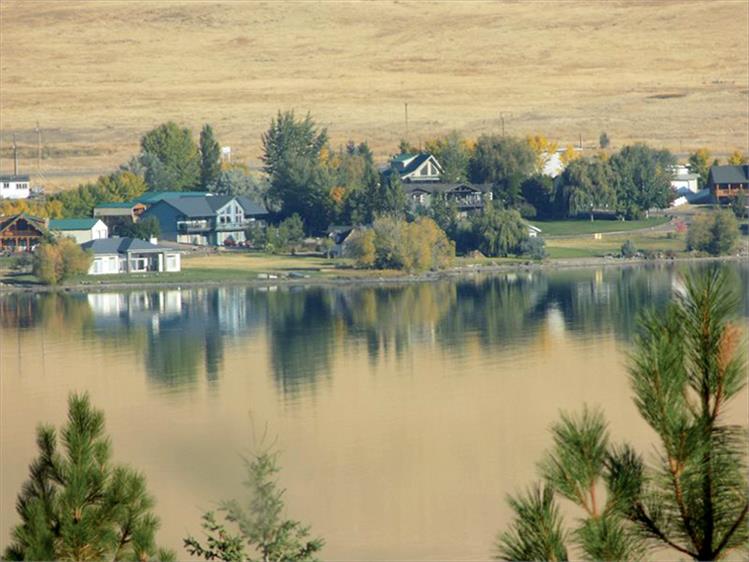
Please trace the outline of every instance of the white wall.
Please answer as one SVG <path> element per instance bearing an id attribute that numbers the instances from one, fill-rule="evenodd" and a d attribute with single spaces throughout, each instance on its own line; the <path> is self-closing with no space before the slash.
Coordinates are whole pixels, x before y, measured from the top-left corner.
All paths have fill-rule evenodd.
<path id="1" fill-rule="evenodd" d="M 99 255 L 94 257 L 94 259 L 89 269 L 88 274 L 91 275 L 95 275 L 116 274 L 120 272 L 120 257 L 116 255 Z"/>
<path id="2" fill-rule="evenodd" d="M 181 257 L 179 253 L 175 252 L 176 253 L 165 253 L 164 271 L 169 272 L 177 272 L 181 271 Z"/>
<path id="3" fill-rule="evenodd" d="M 27 199 L 30 195 L 30 186 L 29 182 L 21 182 L 12 181 L 8 182 L 0 182 L 0 199 Z"/>

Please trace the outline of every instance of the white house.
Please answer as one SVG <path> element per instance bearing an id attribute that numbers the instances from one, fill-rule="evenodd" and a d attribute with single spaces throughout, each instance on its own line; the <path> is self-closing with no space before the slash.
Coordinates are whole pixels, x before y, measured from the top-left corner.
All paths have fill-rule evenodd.
<path id="1" fill-rule="evenodd" d="M 181 272 L 181 261 L 179 251 L 154 244 L 138 239 L 114 237 L 105 239 L 92 240 L 80 245 L 83 249 L 93 252 L 93 262 L 87 274 L 92 275 L 145 272 Z"/>
<path id="2" fill-rule="evenodd" d="M 51 219 L 48 226 L 49 230 L 59 237 L 71 237 L 79 244 L 95 240 L 108 238 L 109 232 L 107 225 L 102 220 L 95 218 L 71 218 L 67 219 Z"/>
<path id="3" fill-rule="evenodd" d="M 699 174 L 694 173 L 690 173 L 689 167 L 685 165 L 677 165 L 672 168 L 672 174 L 671 187 L 678 195 L 689 195 L 699 192 L 699 187 L 698 182 L 699 178 Z"/>
<path id="4" fill-rule="evenodd" d="M 27 199 L 30 195 L 30 179 L 28 175 L 0 175 L 0 199 Z"/>

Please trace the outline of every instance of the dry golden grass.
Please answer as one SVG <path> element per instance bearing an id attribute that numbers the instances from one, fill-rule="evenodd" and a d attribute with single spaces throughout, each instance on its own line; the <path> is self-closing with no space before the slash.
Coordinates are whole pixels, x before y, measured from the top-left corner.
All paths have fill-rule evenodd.
<path id="1" fill-rule="evenodd" d="M 9 141 L 15 132 L 24 151 L 23 168 L 34 172 L 35 121 L 42 125 L 45 144 L 60 153 L 43 161 L 43 170 L 62 186 L 116 166 L 136 151 L 140 134 L 168 118 L 198 129 L 203 122 L 213 123 L 222 142 L 232 146 L 236 157 L 257 163 L 261 134 L 278 108 L 310 111 L 321 124 L 328 126 L 335 146 L 349 139 L 368 139 L 380 160 L 393 150 L 404 133 L 403 104 L 408 101 L 412 143 L 456 127 L 469 136 L 498 131 L 502 112 L 508 134 L 542 133 L 568 144 L 582 138 L 591 147 L 605 129 L 616 146 L 640 139 L 683 152 L 703 145 L 723 153 L 735 148 L 748 149 L 748 3 L 744 0 L 632 2 L 532 1 L 499 3 L 479 2 L 247 2 L 122 1 L 3 1 L 0 5 L 0 85 L 3 170 L 10 170 Z"/>

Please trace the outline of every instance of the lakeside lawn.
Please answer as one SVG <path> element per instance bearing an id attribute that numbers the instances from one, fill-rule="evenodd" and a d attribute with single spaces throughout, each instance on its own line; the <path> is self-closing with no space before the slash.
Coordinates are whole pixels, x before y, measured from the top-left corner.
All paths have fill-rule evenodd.
<path id="1" fill-rule="evenodd" d="M 677 255 L 685 253 L 686 249 L 685 236 L 659 232 L 645 232 L 638 233 L 610 235 L 603 237 L 599 240 L 595 240 L 592 235 L 569 238 L 560 238 L 547 240 L 546 248 L 550 259 L 602 257 L 608 254 L 618 255 L 624 242 L 630 239 L 637 250 L 672 252 Z"/>
<path id="2" fill-rule="evenodd" d="M 629 231 L 653 228 L 667 223 L 671 219 L 668 217 L 656 217 L 648 219 L 628 221 L 608 220 L 603 220 L 599 219 L 594 221 L 587 220 L 533 221 L 530 223 L 542 230 L 541 235 L 545 238 L 556 236 L 570 236 L 599 233 L 624 232 Z"/>

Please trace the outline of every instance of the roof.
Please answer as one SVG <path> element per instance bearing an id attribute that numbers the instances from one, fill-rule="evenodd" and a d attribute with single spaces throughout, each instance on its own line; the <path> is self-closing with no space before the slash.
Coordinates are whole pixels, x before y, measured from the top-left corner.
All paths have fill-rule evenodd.
<path id="1" fill-rule="evenodd" d="M 135 205 L 143 203 L 136 201 L 127 201 L 125 202 L 105 202 L 97 204 L 94 208 L 121 208 L 132 209 Z"/>
<path id="2" fill-rule="evenodd" d="M 38 229 L 42 233 L 46 231 L 45 220 L 25 213 L 20 213 L 14 215 L 4 216 L 0 216 L 0 232 L 6 229 L 18 220 L 23 219 L 25 220 Z"/>
<path id="3" fill-rule="evenodd" d="M 185 197 L 165 199 L 159 203 L 170 205 L 186 217 L 211 217 L 215 216 L 215 211 L 207 202 L 208 197 L 189 197 Z"/>
<path id="4" fill-rule="evenodd" d="M 148 204 L 153 204 L 165 200 L 187 197 L 204 197 L 209 194 L 205 192 L 187 191 L 183 192 L 173 191 L 149 191 L 133 200 L 133 202 L 138 202 Z"/>
<path id="5" fill-rule="evenodd" d="M 132 252 L 148 253 L 149 252 L 159 252 L 168 249 L 140 239 L 124 237 L 111 237 L 113 238 L 99 239 L 86 242 L 80 246 L 85 250 L 91 250 L 95 254 L 114 254 Z"/>
<path id="6" fill-rule="evenodd" d="M 0 182 L 26 182 L 30 181 L 30 175 L 0 175 Z"/>
<path id="7" fill-rule="evenodd" d="M 49 222 L 49 229 L 58 231 L 67 230 L 89 230 L 95 226 L 100 220 L 96 218 L 70 218 L 66 219 L 51 219 Z"/>
<path id="8" fill-rule="evenodd" d="M 269 213 L 262 203 L 258 203 L 252 200 L 245 196 L 238 196 L 236 199 L 242 208 L 246 216 L 249 215 L 264 215 Z"/>
<path id="9" fill-rule="evenodd" d="M 524 221 L 524 223 L 527 227 L 535 232 L 539 233 L 542 232 L 542 229 L 530 223 Z"/>
<path id="10" fill-rule="evenodd" d="M 483 193 L 488 193 L 492 191 L 491 185 L 487 184 L 473 184 L 465 182 L 455 183 L 428 183 L 411 183 L 404 185 L 405 192 L 408 194 L 420 191 L 426 192 L 431 194 L 440 193 L 445 193 L 456 190 L 461 187 L 469 188 L 472 191 L 477 191 Z"/>
<path id="11" fill-rule="evenodd" d="M 709 179 L 711 183 L 716 184 L 732 183 L 749 184 L 749 165 L 743 164 L 745 165 L 727 165 L 713 166 L 710 168 Z"/>

